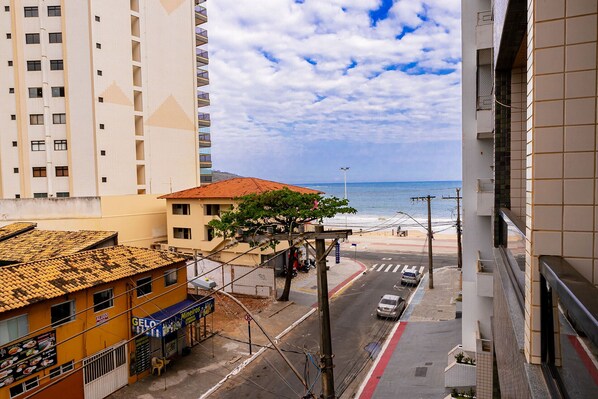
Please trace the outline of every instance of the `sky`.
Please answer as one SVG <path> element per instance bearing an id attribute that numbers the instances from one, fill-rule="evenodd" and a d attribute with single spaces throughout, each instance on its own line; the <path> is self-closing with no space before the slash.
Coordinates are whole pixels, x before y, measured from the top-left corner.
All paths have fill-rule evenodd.
<path id="1" fill-rule="evenodd" d="M 351 167 L 346 176 L 349 182 L 461 180 L 461 91 L 460 0 L 218 0 L 208 2 L 209 34 L 212 159 L 215 170 L 290 183 L 340 182 L 344 179 L 339 167 Z"/>

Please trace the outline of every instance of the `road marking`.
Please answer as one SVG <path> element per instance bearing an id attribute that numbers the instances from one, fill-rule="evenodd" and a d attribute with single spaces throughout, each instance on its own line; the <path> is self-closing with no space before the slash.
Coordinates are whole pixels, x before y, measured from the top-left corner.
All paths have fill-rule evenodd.
<path id="1" fill-rule="evenodd" d="M 384 272 L 388 272 L 392 267 L 394 265 L 391 264 L 390 263 Z"/>
<path id="2" fill-rule="evenodd" d="M 392 258 L 390 257 L 386 258 L 382 258 L 382 260 L 392 260 Z"/>
<path id="3" fill-rule="evenodd" d="M 397 264 L 393 271 L 393 273 L 396 273 L 397 271 L 401 266 L 400 264 Z"/>
<path id="4" fill-rule="evenodd" d="M 379 264 L 375 264 L 371 267 L 370 271 L 371 270 L 375 269 L 378 265 Z"/>
<path id="5" fill-rule="evenodd" d="M 421 266 L 419 272 L 421 275 L 423 273 L 424 267 L 425 266 Z"/>
<path id="6" fill-rule="evenodd" d="M 381 264 L 379 268 L 377 270 L 378 272 L 382 270 L 384 268 L 385 264 Z"/>

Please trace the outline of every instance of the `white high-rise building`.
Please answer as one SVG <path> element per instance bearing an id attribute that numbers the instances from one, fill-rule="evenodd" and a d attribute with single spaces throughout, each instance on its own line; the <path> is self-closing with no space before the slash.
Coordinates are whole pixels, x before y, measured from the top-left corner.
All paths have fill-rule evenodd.
<path id="1" fill-rule="evenodd" d="M 205 8 L 196 0 L 167 1 L 163 0 L 25 0 L 5 2 L 0 6 L 0 168 L 0 198 L 63 197 L 102 196 L 165 193 L 192 187 L 211 180 L 209 114 L 197 111 L 199 107 L 210 105 L 208 94 L 196 88 L 208 84 L 207 71 L 200 68 L 207 65 L 207 52 L 201 47 L 207 43 L 207 31 L 197 26 L 207 22 Z"/>

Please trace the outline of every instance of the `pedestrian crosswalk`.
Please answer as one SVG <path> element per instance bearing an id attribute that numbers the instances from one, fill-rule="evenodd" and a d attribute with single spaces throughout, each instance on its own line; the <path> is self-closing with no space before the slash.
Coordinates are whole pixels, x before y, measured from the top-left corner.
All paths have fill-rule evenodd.
<path id="1" fill-rule="evenodd" d="M 370 271 L 374 271 L 387 273 L 388 272 L 397 273 L 397 272 L 401 273 L 407 268 L 417 267 L 418 266 L 414 266 L 398 264 L 394 265 L 395 264 L 386 264 L 382 263 L 384 264 L 375 264 L 370 267 Z M 422 274 L 424 270 L 424 266 L 420 266 L 419 269 L 419 273 Z"/>

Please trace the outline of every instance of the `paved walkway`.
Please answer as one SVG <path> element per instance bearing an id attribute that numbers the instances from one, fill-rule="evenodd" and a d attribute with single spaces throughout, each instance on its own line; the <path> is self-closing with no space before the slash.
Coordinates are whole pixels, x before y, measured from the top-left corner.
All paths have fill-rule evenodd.
<path id="1" fill-rule="evenodd" d="M 248 344 L 238 341 L 247 341 L 247 326 L 243 321 L 236 330 L 228 334 L 226 338 L 217 335 L 193 347 L 190 355 L 176 359 L 162 376 L 149 376 L 134 384 L 123 388 L 110 396 L 115 399 L 126 398 L 151 399 L 164 398 L 200 398 L 228 377 L 229 373 L 236 373 L 257 356 L 255 351 L 268 343 L 266 336 L 260 332 L 256 326 L 252 326 L 252 342 L 254 346 L 253 356 L 250 357 Z M 293 281 L 289 302 L 274 302 L 265 309 L 253 316 L 260 323 L 271 337 L 282 338 L 295 324 L 314 311 L 317 300 L 316 272 L 312 269 L 308 274 L 300 273 Z M 363 265 L 348 258 L 341 258 L 340 264 L 335 264 L 334 257 L 328 257 L 328 270 L 329 295 L 333 296 L 354 279 L 359 277 L 365 269 Z M 277 283 L 280 288 L 284 282 L 281 278 Z"/>

